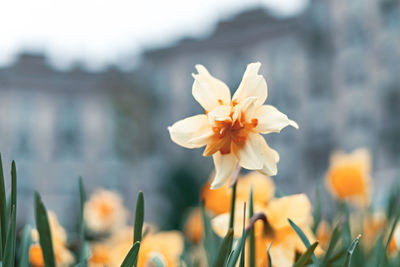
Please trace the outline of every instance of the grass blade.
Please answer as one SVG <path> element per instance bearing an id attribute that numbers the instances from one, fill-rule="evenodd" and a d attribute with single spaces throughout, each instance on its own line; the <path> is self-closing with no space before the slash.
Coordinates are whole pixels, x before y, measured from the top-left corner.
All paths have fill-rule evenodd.
<path id="1" fill-rule="evenodd" d="M 224 238 L 222 243 L 219 249 L 218 255 L 214 265 L 212 266 L 217 267 L 224 266 L 230 253 L 233 241 L 233 229 L 229 229 L 228 232 Z"/>
<path id="2" fill-rule="evenodd" d="M 87 246 L 85 239 L 85 232 L 84 211 L 84 205 L 86 201 L 86 194 L 83 183 L 82 177 L 79 177 L 79 186 L 80 206 L 80 216 L 79 229 L 80 245 L 79 262 L 80 266 L 85 267 L 87 266 L 87 261 L 89 257 Z"/>
<path id="3" fill-rule="evenodd" d="M 4 256 L 4 251 L 6 240 L 6 235 L 7 231 L 6 226 L 8 225 L 7 218 L 7 208 L 6 197 L 5 186 L 4 177 L 1 153 L 0 155 L 0 234 L 1 238 L 0 243 L 0 254 Z"/>
<path id="4" fill-rule="evenodd" d="M 328 247 L 325 254 L 323 261 L 321 265 L 325 267 L 330 259 L 330 257 L 333 253 L 336 245 L 338 241 L 341 234 L 341 228 L 339 223 L 334 229 L 331 235 L 329 242 Z"/>
<path id="5" fill-rule="evenodd" d="M 40 245 L 42 249 L 44 261 L 46 267 L 56 267 L 51 232 L 50 228 L 46 209 L 42 201 L 38 192 L 35 192 L 35 206 L 36 224 L 39 235 L 39 239 Z"/>
<path id="6" fill-rule="evenodd" d="M 270 245 L 268 247 L 267 251 L 268 263 L 268 267 L 272 267 L 272 261 L 270 253 L 270 249 L 272 245 L 272 243 L 270 243 Z"/>
<path id="7" fill-rule="evenodd" d="M 243 227 L 242 236 L 234 250 L 234 251 L 231 256 L 228 263 L 228 267 L 235 267 L 240 255 L 244 253 L 243 252 L 245 246 L 247 235 L 247 233 L 245 229 L 245 223 L 246 215 L 245 217 L 246 211 L 246 206 L 244 203 L 244 208 L 243 223 Z"/>
<path id="8" fill-rule="evenodd" d="M 8 230 L 5 247 L 4 253 L 3 264 L 2 266 L 7 267 L 14 267 L 15 265 L 15 257 L 16 237 L 16 210 L 14 205 L 11 210 L 11 214 L 9 222 Z"/>
<path id="9" fill-rule="evenodd" d="M 316 202 L 313 214 L 313 222 L 312 231 L 315 235 L 316 233 L 321 220 L 321 194 L 318 186 L 316 189 Z"/>
<path id="10" fill-rule="evenodd" d="M 252 227 L 249 234 L 249 267 L 255 267 L 255 250 L 256 252 L 255 243 L 255 238 L 254 227 Z M 254 212 L 253 193 L 253 188 L 252 186 L 250 190 L 249 209 L 249 219 L 253 218 Z"/>
<path id="11" fill-rule="evenodd" d="M 214 263 L 217 257 L 216 252 L 218 249 L 218 241 L 217 237 L 213 231 L 211 225 L 210 220 L 208 216 L 205 211 L 204 202 L 202 202 L 201 207 L 202 215 L 204 230 L 204 248 L 205 246 L 208 262 L 208 266 L 212 266 L 212 263 Z"/>
<path id="12" fill-rule="evenodd" d="M 237 188 L 237 182 L 236 182 L 233 184 L 232 191 L 231 201 L 230 212 L 229 229 L 233 229 L 235 213 L 236 194 Z"/>
<path id="13" fill-rule="evenodd" d="M 19 267 L 29 267 L 29 251 L 31 243 L 32 243 L 31 236 L 32 227 L 30 225 L 26 225 L 24 228 L 23 233 L 22 240 L 19 253 L 20 257 L 19 263 Z"/>
<path id="14" fill-rule="evenodd" d="M 291 226 L 300 238 L 305 246 L 306 246 L 308 249 L 311 245 L 307 237 L 301 229 L 290 219 L 288 219 L 289 222 Z M 317 264 L 318 262 L 316 257 L 314 253 L 313 251 L 311 257 L 314 264 Z"/>
<path id="15" fill-rule="evenodd" d="M 350 267 L 351 260 L 353 253 L 359 242 L 361 235 L 358 235 L 353 241 L 347 251 L 347 252 L 344 265 L 342 266 L 345 267 Z"/>
<path id="16" fill-rule="evenodd" d="M 138 194 L 136 206 L 135 218 L 134 227 L 134 242 L 143 240 L 142 239 L 142 231 L 144 219 L 144 198 L 143 193 L 141 190 Z"/>
<path id="17" fill-rule="evenodd" d="M 121 267 L 132 267 L 135 263 L 137 260 L 140 246 L 140 242 L 138 241 L 136 242 L 135 242 L 126 256 L 124 260 L 121 265 Z"/>
<path id="18" fill-rule="evenodd" d="M 315 250 L 318 245 L 318 242 L 315 242 L 309 247 L 308 248 L 301 256 L 298 260 L 293 266 L 294 267 L 305 267 L 310 262 L 312 254 L 313 254 Z"/>

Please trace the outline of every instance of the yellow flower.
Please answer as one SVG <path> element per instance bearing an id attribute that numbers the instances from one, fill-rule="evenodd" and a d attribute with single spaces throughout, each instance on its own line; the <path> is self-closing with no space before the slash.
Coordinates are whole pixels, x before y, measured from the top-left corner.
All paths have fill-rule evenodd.
<path id="1" fill-rule="evenodd" d="M 328 188 L 333 195 L 339 199 L 351 202 L 358 206 L 365 206 L 370 202 L 371 180 L 370 174 L 371 164 L 371 157 L 367 149 L 358 149 L 349 154 L 339 151 L 332 154 L 330 162 L 330 167 L 326 175 L 326 182 Z"/>
<path id="2" fill-rule="evenodd" d="M 266 207 L 255 205 L 255 212 L 263 212 L 266 216 L 268 222 L 257 221 L 255 225 L 256 249 L 256 266 L 267 266 L 268 261 L 267 252 L 268 246 L 272 243 L 270 252 L 272 260 L 273 266 L 278 267 L 292 266 L 295 260 L 296 252 L 302 253 L 306 249 L 302 242 L 290 225 L 287 219 L 290 218 L 300 227 L 311 241 L 316 240 L 310 228 L 311 220 L 311 204 L 307 196 L 303 194 L 298 194 L 270 200 Z M 222 214 L 212 220 L 212 226 L 216 233 L 221 236 L 226 235 L 228 224 L 229 214 Z M 235 213 L 234 228 L 235 235 L 240 236 L 242 232 L 242 228 L 243 214 L 242 207 L 238 207 Z"/>
<path id="3" fill-rule="evenodd" d="M 123 204 L 121 197 L 117 193 L 109 191 L 102 189 L 97 189 L 92 195 L 89 200 L 85 203 L 84 214 L 85 223 L 88 229 L 89 230 L 95 233 L 108 233 L 125 225 L 127 220 L 128 213 L 126 209 Z"/>
<path id="4" fill-rule="evenodd" d="M 186 222 L 184 229 L 185 237 L 186 235 L 187 239 L 196 244 L 199 243 L 203 236 L 203 225 L 202 216 L 200 208 L 196 208 L 190 213 L 189 217 Z"/>
<path id="5" fill-rule="evenodd" d="M 152 260 L 156 257 L 161 260 L 164 264 L 164 266 L 173 267 L 179 266 L 179 260 L 180 256 L 183 251 L 184 245 L 183 237 L 181 233 L 177 231 L 168 231 L 166 232 L 160 232 L 155 234 L 151 234 L 145 237 L 142 242 L 140 248 L 138 263 L 138 267 L 143 267 L 152 266 Z"/>
<path id="6" fill-rule="evenodd" d="M 106 266 L 108 267 L 112 267 L 113 265 L 112 258 L 113 260 L 112 252 L 112 248 L 106 243 L 95 243 L 91 244 L 91 255 L 88 262 L 88 266 L 91 267 L 102 267 Z"/>
<path id="7" fill-rule="evenodd" d="M 263 105 L 267 97 L 267 85 L 263 76 L 258 74 L 261 64 L 257 62 L 248 65 L 241 82 L 231 101 L 231 94 L 229 88 L 221 81 L 213 77 L 203 65 L 195 65 L 199 74 L 192 74 L 195 80 L 192 89 L 193 96 L 205 110 L 205 114 L 196 115 L 177 122 L 168 128 L 172 140 L 179 145 L 188 148 L 198 148 L 206 146 L 203 156 L 213 156 L 216 173 L 211 188 L 220 188 L 231 175 L 237 164 L 246 169 L 257 170 L 267 175 L 276 175 L 279 158 L 279 154 L 268 146 L 265 140 L 260 134 L 267 134 L 273 132 L 279 132 L 288 125 L 298 128 L 297 124 L 271 105 Z"/>
<path id="8" fill-rule="evenodd" d="M 68 250 L 66 242 L 67 242 L 67 235 L 65 230 L 60 224 L 54 212 L 49 211 L 48 214 L 49 223 L 52 237 L 53 248 L 57 267 L 64 267 L 69 266 L 75 262 L 74 257 L 72 253 Z M 31 245 L 29 254 L 30 262 L 33 267 L 44 267 L 44 261 L 42 251 L 40 245 L 38 244 L 39 240 L 39 236 L 37 231 L 35 228 L 32 232 L 32 241 L 35 242 Z"/>
<path id="9" fill-rule="evenodd" d="M 267 204 L 270 199 L 272 199 L 275 193 L 275 184 L 271 178 L 258 172 L 251 172 L 238 178 L 237 185 L 236 200 L 239 202 L 248 202 L 251 187 L 253 187 L 253 196 L 254 202 L 263 205 Z M 221 187 L 217 189 L 210 189 L 210 182 L 203 187 L 201 194 L 201 198 L 205 203 L 205 208 L 210 211 L 215 215 L 229 212 L 231 201 L 231 190 L 226 183 Z"/>

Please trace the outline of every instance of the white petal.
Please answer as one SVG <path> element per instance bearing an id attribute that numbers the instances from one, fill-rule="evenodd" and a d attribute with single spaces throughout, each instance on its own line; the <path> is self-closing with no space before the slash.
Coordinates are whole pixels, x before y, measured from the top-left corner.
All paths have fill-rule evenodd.
<path id="1" fill-rule="evenodd" d="M 192 116 L 174 123 L 172 126 L 168 127 L 171 139 L 177 144 L 187 148 L 198 148 L 204 146 L 212 135 L 213 133 L 211 127 L 209 123 L 206 115 L 202 114 L 200 115 Z"/>
<path id="2" fill-rule="evenodd" d="M 237 162 L 237 160 L 234 154 L 232 153 L 222 155 L 220 152 L 216 152 L 218 153 L 213 154 L 213 159 L 216 171 L 216 173 L 213 181 L 211 185 L 211 189 L 216 189 L 224 185 L 226 181 L 230 178 L 236 166 Z"/>
<path id="3" fill-rule="evenodd" d="M 223 105 L 221 105 L 211 110 L 208 114 L 209 123 L 213 125 L 215 124 L 215 121 L 230 121 L 232 120 L 230 116 L 231 108 L 231 106 Z"/>
<path id="4" fill-rule="evenodd" d="M 258 98 L 254 105 L 258 106 L 262 105 L 265 101 L 268 93 L 267 84 L 263 76 L 258 74 L 258 72 L 262 64 L 258 62 L 256 63 L 252 63 L 248 65 L 244 74 L 241 82 L 238 88 L 233 97 L 233 100 L 240 102 L 249 97 L 256 97 Z"/>
<path id="5" fill-rule="evenodd" d="M 245 99 L 237 104 L 234 108 L 234 112 L 232 117 L 232 121 L 234 122 L 237 120 L 239 120 L 240 122 L 242 114 L 244 114 L 246 119 L 250 119 L 253 117 L 255 109 L 255 104 L 253 104 L 257 101 L 257 97 L 249 97 Z"/>
<path id="6" fill-rule="evenodd" d="M 279 154 L 268 146 L 264 138 L 259 134 L 253 133 L 249 133 L 246 140 L 245 145 L 241 147 L 233 143 L 232 147 L 239 160 L 239 164 L 244 168 L 252 170 L 257 170 L 266 175 L 272 176 L 277 174 L 277 163 L 279 160 Z"/>
<path id="7" fill-rule="evenodd" d="M 274 132 L 279 132 L 285 127 L 290 125 L 298 129 L 297 123 L 293 121 L 288 119 L 286 115 L 278 110 L 274 107 L 270 105 L 264 105 L 258 108 L 257 108 L 255 112 L 253 117 L 258 120 L 255 130 L 259 132 L 264 134 Z"/>
<path id="8" fill-rule="evenodd" d="M 244 144 L 239 145 L 234 143 L 232 145 L 233 150 L 237 157 L 239 161 L 240 166 L 246 169 L 255 170 L 259 170 L 263 168 L 262 156 L 263 156 L 262 152 L 259 148 L 259 144 L 260 142 L 258 138 L 259 134 L 252 133 L 250 132 L 247 136 Z"/>
<path id="9" fill-rule="evenodd" d="M 201 106 L 207 111 L 209 111 L 222 104 L 226 105 L 230 105 L 231 96 L 230 91 L 226 84 L 219 80 L 213 77 L 207 70 L 204 66 L 200 65 L 196 65 L 196 68 L 199 74 L 192 74 L 195 80 L 192 89 L 192 93 L 194 97 Z"/>

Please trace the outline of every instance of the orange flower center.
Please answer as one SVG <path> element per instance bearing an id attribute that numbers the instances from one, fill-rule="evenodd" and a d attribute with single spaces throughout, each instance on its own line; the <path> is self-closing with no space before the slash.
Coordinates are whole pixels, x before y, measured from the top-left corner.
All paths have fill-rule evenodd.
<path id="1" fill-rule="evenodd" d="M 110 216 L 113 210 L 111 206 L 110 207 L 109 203 L 103 202 L 99 204 L 99 212 L 101 217 L 106 218 Z"/>
<path id="2" fill-rule="evenodd" d="M 213 141 L 211 145 L 206 148 L 205 155 L 211 155 L 218 151 L 222 154 L 229 154 L 231 151 L 231 144 L 232 142 L 239 146 L 243 146 L 246 141 L 248 133 L 254 129 L 258 123 L 258 119 L 254 118 L 250 120 L 246 120 L 245 113 L 241 112 L 237 119 L 234 119 L 234 110 L 229 114 L 230 120 L 220 121 L 216 121 L 212 129 L 214 133 Z M 232 103 L 232 107 L 236 106 L 238 102 L 234 101 Z"/>
<path id="3" fill-rule="evenodd" d="M 364 176 L 361 169 L 357 166 L 352 166 L 348 165 L 350 166 L 345 166 L 337 167 L 331 170 L 329 175 L 331 183 L 335 192 L 336 192 L 339 197 L 343 198 L 353 196 L 362 195 L 366 193 L 366 185 L 364 180 Z"/>

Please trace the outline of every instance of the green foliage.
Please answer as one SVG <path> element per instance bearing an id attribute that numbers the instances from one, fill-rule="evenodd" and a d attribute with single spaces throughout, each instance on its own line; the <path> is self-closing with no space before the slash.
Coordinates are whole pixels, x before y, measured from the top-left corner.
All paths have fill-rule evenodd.
<path id="1" fill-rule="evenodd" d="M 301 229 L 290 219 L 288 219 L 289 223 L 296 233 L 300 238 L 305 246 L 308 248 L 311 246 L 310 242 L 307 237 Z M 314 253 L 315 252 L 312 252 L 311 257 L 314 264 L 318 264 L 318 261 Z"/>
<path id="2" fill-rule="evenodd" d="M 311 257 L 314 252 L 314 251 L 318 245 L 318 242 L 315 242 L 309 247 L 308 248 L 301 256 L 296 262 L 293 266 L 294 267 L 303 267 L 307 265 L 311 260 Z"/>
<path id="3" fill-rule="evenodd" d="M 19 256 L 19 267 L 29 267 L 29 249 L 32 242 L 31 238 L 31 234 L 32 228 L 30 225 L 26 225 L 23 230 L 22 238 L 20 247 Z"/>
<path id="4" fill-rule="evenodd" d="M 136 263 L 138 256 L 140 246 L 140 242 L 138 241 L 136 242 L 135 242 L 129 251 L 121 265 L 121 267 L 132 267 Z"/>
<path id="5" fill-rule="evenodd" d="M 36 224 L 39 235 L 39 239 L 40 245 L 42 249 L 44 261 L 45 263 L 45 267 L 56 267 L 55 257 L 53 249 L 53 244 L 50 227 L 47 212 L 38 192 L 35 192 L 35 206 Z"/>
<path id="6" fill-rule="evenodd" d="M 213 266 L 215 267 L 224 266 L 225 261 L 226 262 L 229 255 L 231 251 L 233 240 L 233 229 L 229 229 L 228 232 L 224 238 L 219 249 L 218 255 L 216 260 Z"/>

